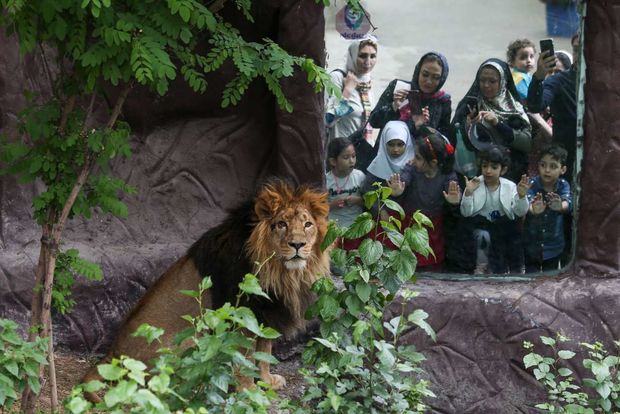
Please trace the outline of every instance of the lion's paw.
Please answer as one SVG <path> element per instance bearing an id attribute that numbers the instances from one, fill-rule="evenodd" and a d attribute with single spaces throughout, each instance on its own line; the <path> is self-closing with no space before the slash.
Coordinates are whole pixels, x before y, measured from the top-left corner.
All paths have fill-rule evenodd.
<path id="1" fill-rule="evenodd" d="M 265 379 L 264 380 L 269 383 L 272 387 L 272 389 L 277 390 L 283 389 L 286 385 L 286 380 L 283 376 L 276 374 L 269 374 L 269 377 Z"/>

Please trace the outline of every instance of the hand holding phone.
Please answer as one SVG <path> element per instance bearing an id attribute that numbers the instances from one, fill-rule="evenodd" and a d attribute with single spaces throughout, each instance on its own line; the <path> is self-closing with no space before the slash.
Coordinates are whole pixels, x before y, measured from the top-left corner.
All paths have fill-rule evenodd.
<path id="1" fill-rule="evenodd" d="M 540 46 L 541 54 L 544 52 L 548 52 L 546 56 L 546 57 L 550 57 L 555 55 L 553 41 L 552 39 L 548 38 L 549 39 L 544 39 L 540 40 Z"/>

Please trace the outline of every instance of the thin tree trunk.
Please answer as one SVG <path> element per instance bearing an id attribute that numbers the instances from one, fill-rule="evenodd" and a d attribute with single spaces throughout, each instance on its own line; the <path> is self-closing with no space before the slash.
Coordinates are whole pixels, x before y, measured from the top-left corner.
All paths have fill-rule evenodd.
<path id="1" fill-rule="evenodd" d="M 37 270 L 43 269 L 43 284 L 44 288 L 42 297 L 36 305 L 37 312 L 40 316 L 37 325 L 42 326 L 41 336 L 49 339 L 48 349 L 49 375 L 52 398 L 52 411 L 56 411 L 58 407 L 58 401 L 54 357 L 51 306 L 55 267 L 59 244 L 65 224 L 77 197 L 82 189 L 88 178 L 94 165 L 95 156 L 91 151 L 86 151 L 85 160 L 79 175 L 69 195 L 57 220 L 50 221 L 51 226 L 44 231 L 46 237 L 42 238 L 41 253 Z M 126 99 L 131 89 L 131 84 L 126 84 L 117 100 L 106 125 L 108 129 L 114 127 Z M 22 395 L 22 411 L 27 414 L 33 414 L 38 397 L 28 390 Z M 83 138 L 87 134 L 88 120 L 93 110 L 96 95 L 93 92 L 81 132 Z M 70 109 L 69 101 L 63 110 L 63 115 L 65 110 Z M 42 369 L 38 377 L 42 378 Z"/>

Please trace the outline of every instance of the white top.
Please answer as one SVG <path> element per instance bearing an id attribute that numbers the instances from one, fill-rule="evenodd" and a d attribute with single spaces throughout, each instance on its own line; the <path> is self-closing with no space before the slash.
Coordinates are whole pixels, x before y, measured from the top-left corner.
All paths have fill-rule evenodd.
<path id="1" fill-rule="evenodd" d="M 343 98 L 339 99 L 334 96 L 328 96 L 326 104 L 326 113 L 334 115 L 332 122 L 327 124 L 328 130 L 328 143 L 332 138 L 347 137 L 362 127 L 362 122 L 364 110 L 359 92 L 354 89 L 348 99 Z M 338 71 L 333 71 L 330 75 L 333 83 L 342 91 L 344 84 L 344 76 L 342 72 Z M 371 104 L 371 108 L 374 108 L 375 102 L 371 86 L 371 88 L 368 92 L 369 100 Z M 352 111 L 347 113 L 349 107 Z M 346 115 L 340 115 L 343 111 Z"/>
<path id="2" fill-rule="evenodd" d="M 362 197 L 361 188 L 365 179 L 365 174 L 359 170 L 355 169 L 346 177 L 337 177 L 333 175 L 332 171 L 326 172 L 326 185 L 328 193 L 328 200 L 330 202 L 336 199 L 341 199 L 351 195 Z M 340 208 L 331 208 L 329 214 L 329 219 L 336 220 L 339 226 L 343 227 L 347 227 L 351 225 L 357 216 L 363 212 L 363 206 L 359 205 L 353 205 Z"/>
<path id="3" fill-rule="evenodd" d="M 507 179 L 500 177 L 500 186 L 493 192 L 489 191 L 485 185 L 483 176 L 479 176 L 480 186 L 475 190 L 471 196 L 463 195 L 460 207 L 461 214 L 465 217 L 470 217 L 476 215 L 482 215 L 490 221 L 495 221 L 495 219 L 505 215 L 511 220 L 526 215 L 529 207 L 527 197 L 520 198 L 518 194 L 516 184 Z"/>

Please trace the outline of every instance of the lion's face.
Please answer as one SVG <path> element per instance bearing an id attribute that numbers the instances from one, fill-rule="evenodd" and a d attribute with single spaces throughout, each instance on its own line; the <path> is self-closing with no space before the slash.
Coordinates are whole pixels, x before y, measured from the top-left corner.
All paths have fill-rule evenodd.
<path id="1" fill-rule="evenodd" d="M 318 234 L 316 222 L 310 211 L 303 206 L 299 205 L 285 208 L 278 212 L 275 217 L 271 220 L 271 228 L 270 241 L 278 259 L 289 269 L 302 269 L 306 266 L 308 258 L 311 257 L 317 238 Z"/>
<path id="2" fill-rule="evenodd" d="M 314 259 L 315 264 L 323 255 L 320 245 L 325 236 L 327 229 L 327 221 L 329 208 L 326 194 L 303 187 L 294 188 L 285 184 L 266 185 L 256 198 L 255 211 L 259 221 L 250 239 L 250 247 L 254 260 L 265 260 L 271 255 L 288 270 L 302 270 L 307 268 Z"/>

